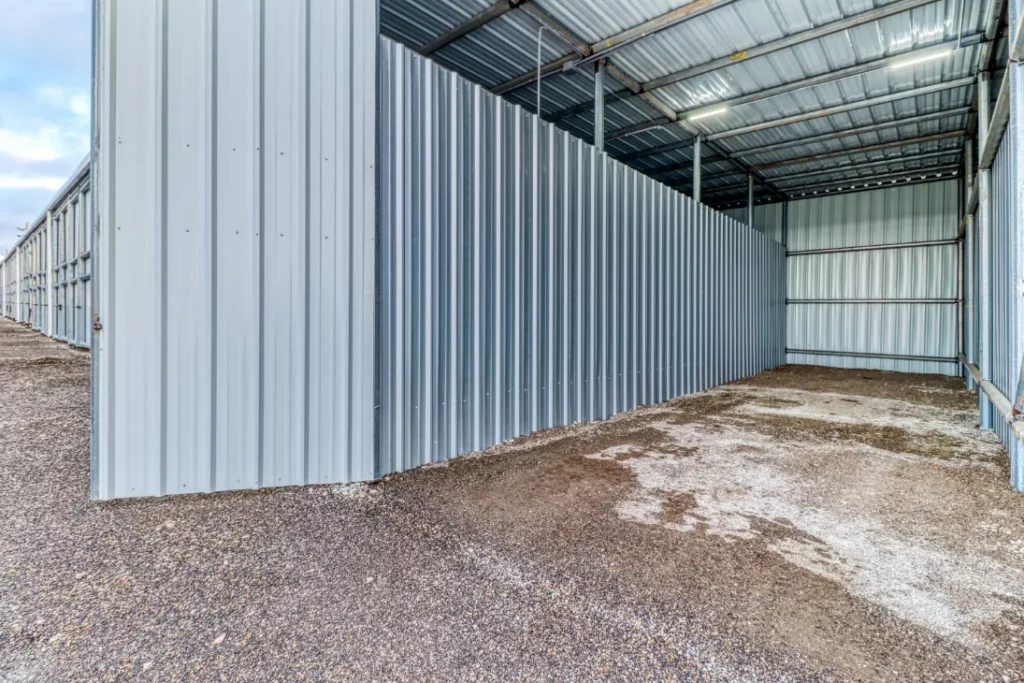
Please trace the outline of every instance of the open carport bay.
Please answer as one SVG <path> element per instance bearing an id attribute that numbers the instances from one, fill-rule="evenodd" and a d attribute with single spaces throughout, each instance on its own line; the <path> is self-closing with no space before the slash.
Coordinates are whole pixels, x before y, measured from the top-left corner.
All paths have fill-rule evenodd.
<path id="1" fill-rule="evenodd" d="M 379 484 L 309 487 L 107 503 L 89 502 L 88 356 L 4 320 L 0 330 L 0 494 L 6 509 L 0 533 L 0 680 L 163 679 L 359 679 L 698 680 L 1020 680 L 1024 672 L 1024 500 L 1006 485 L 1006 455 L 993 436 L 977 432 L 977 402 L 956 378 L 787 365 L 740 382 L 597 422 L 552 429 L 473 455 L 387 478 Z"/>

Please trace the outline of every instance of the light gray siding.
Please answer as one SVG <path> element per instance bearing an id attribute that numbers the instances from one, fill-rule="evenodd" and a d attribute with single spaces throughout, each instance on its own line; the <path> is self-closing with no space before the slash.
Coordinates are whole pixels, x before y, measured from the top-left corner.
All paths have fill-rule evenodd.
<path id="1" fill-rule="evenodd" d="M 96 184 L 98 269 L 95 310 L 102 328 L 95 338 L 94 373 L 93 496 L 107 498 L 367 479 L 373 477 L 373 330 L 377 15 L 375 4 L 349 0 L 309 0 L 299 8 L 289 0 L 183 0 L 167 3 L 106 0 L 99 3 Z"/>
<path id="2" fill-rule="evenodd" d="M 613 160 L 548 123 L 536 128 L 536 117 L 389 41 L 383 42 L 381 64 L 381 153 L 380 460 L 382 474 L 480 449 L 537 429 L 595 419 L 699 390 L 779 365 L 783 361 L 784 249 L 779 243 Z"/>

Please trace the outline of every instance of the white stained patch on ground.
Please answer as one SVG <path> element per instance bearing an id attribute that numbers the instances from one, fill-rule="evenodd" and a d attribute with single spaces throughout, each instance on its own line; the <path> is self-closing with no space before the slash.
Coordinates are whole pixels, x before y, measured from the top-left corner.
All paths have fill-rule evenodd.
<path id="1" fill-rule="evenodd" d="M 684 457 L 653 451 L 640 455 L 630 445 L 608 449 L 589 457 L 614 459 L 633 471 L 640 487 L 617 507 L 620 516 L 631 521 L 664 526 L 682 533 L 702 532 L 732 541 L 755 541 L 761 537 L 770 549 L 797 566 L 845 586 L 851 593 L 891 610 L 894 614 L 966 645 L 978 645 L 980 631 L 1009 611 L 1024 619 L 1024 563 L 1012 537 L 993 541 L 990 527 L 1001 520 L 977 519 L 977 539 L 953 539 L 950 530 L 928 523 L 949 500 L 936 500 L 933 491 L 900 490 L 907 470 L 929 478 L 948 468 L 993 468 L 992 459 L 1003 452 L 992 436 L 979 434 L 968 416 L 895 400 L 760 388 L 740 390 L 746 401 L 708 420 L 682 425 L 663 423 L 655 425 L 665 433 L 672 450 L 693 453 Z M 766 414 L 841 423 L 892 426 L 916 435 L 941 434 L 964 459 L 938 460 L 913 454 L 895 453 L 846 439 L 823 440 L 812 435 L 794 440 L 752 434 L 749 421 Z M 682 515 L 665 515 L 665 506 L 672 496 L 692 499 L 692 507 Z"/>
<path id="2" fill-rule="evenodd" d="M 1003 447 L 994 435 L 978 433 L 977 413 L 973 411 L 955 411 L 890 399 L 774 388 L 758 390 L 759 399 L 743 403 L 736 412 L 742 414 L 768 414 L 854 425 L 870 425 L 874 427 L 892 427 L 920 436 L 942 435 L 957 440 L 956 453 L 974 464 L 982 466 L 993 466 L 990 460 L 1004 456 Z M 967 463 L 951 460 L 946 466 L 960 466 Z"/>

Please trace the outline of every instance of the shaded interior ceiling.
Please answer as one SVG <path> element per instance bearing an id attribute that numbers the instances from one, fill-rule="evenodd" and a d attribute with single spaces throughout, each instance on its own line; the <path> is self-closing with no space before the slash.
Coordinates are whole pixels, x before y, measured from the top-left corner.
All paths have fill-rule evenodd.
<path id="1" fill-rule="evenodd" d="M 747 203 L 747 173 L 755 176 L 755 201 L 760 203 L 955 176 L 962 171 L 965 141 L 976 127 L 977 73 L 992 72 L 994 98 L 1006 54 L 1005 0 L 694 0 L 498 0 L 381 0 L 381 32 L 530 111 L 535 111 L 538 37 L 541 28 L 542 116 L 584 140 L 594 140 L 594 63 L 605 63 L 605 149 L 614 157 L 684 192 L 691 193 L 693 136 L 703 134 L 702 201 L 720 209 Z"/>

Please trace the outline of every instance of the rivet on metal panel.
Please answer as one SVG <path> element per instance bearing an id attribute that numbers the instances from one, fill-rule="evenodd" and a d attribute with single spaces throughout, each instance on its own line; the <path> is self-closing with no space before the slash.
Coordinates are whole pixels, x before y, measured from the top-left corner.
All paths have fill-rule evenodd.
<path id="1" fill-rule="evenodd" d="M 93 319 L 92 327 L 94 331 L 98 333 L 102 330 L 102 326 L 99 315 L 95 315 Z"/>

